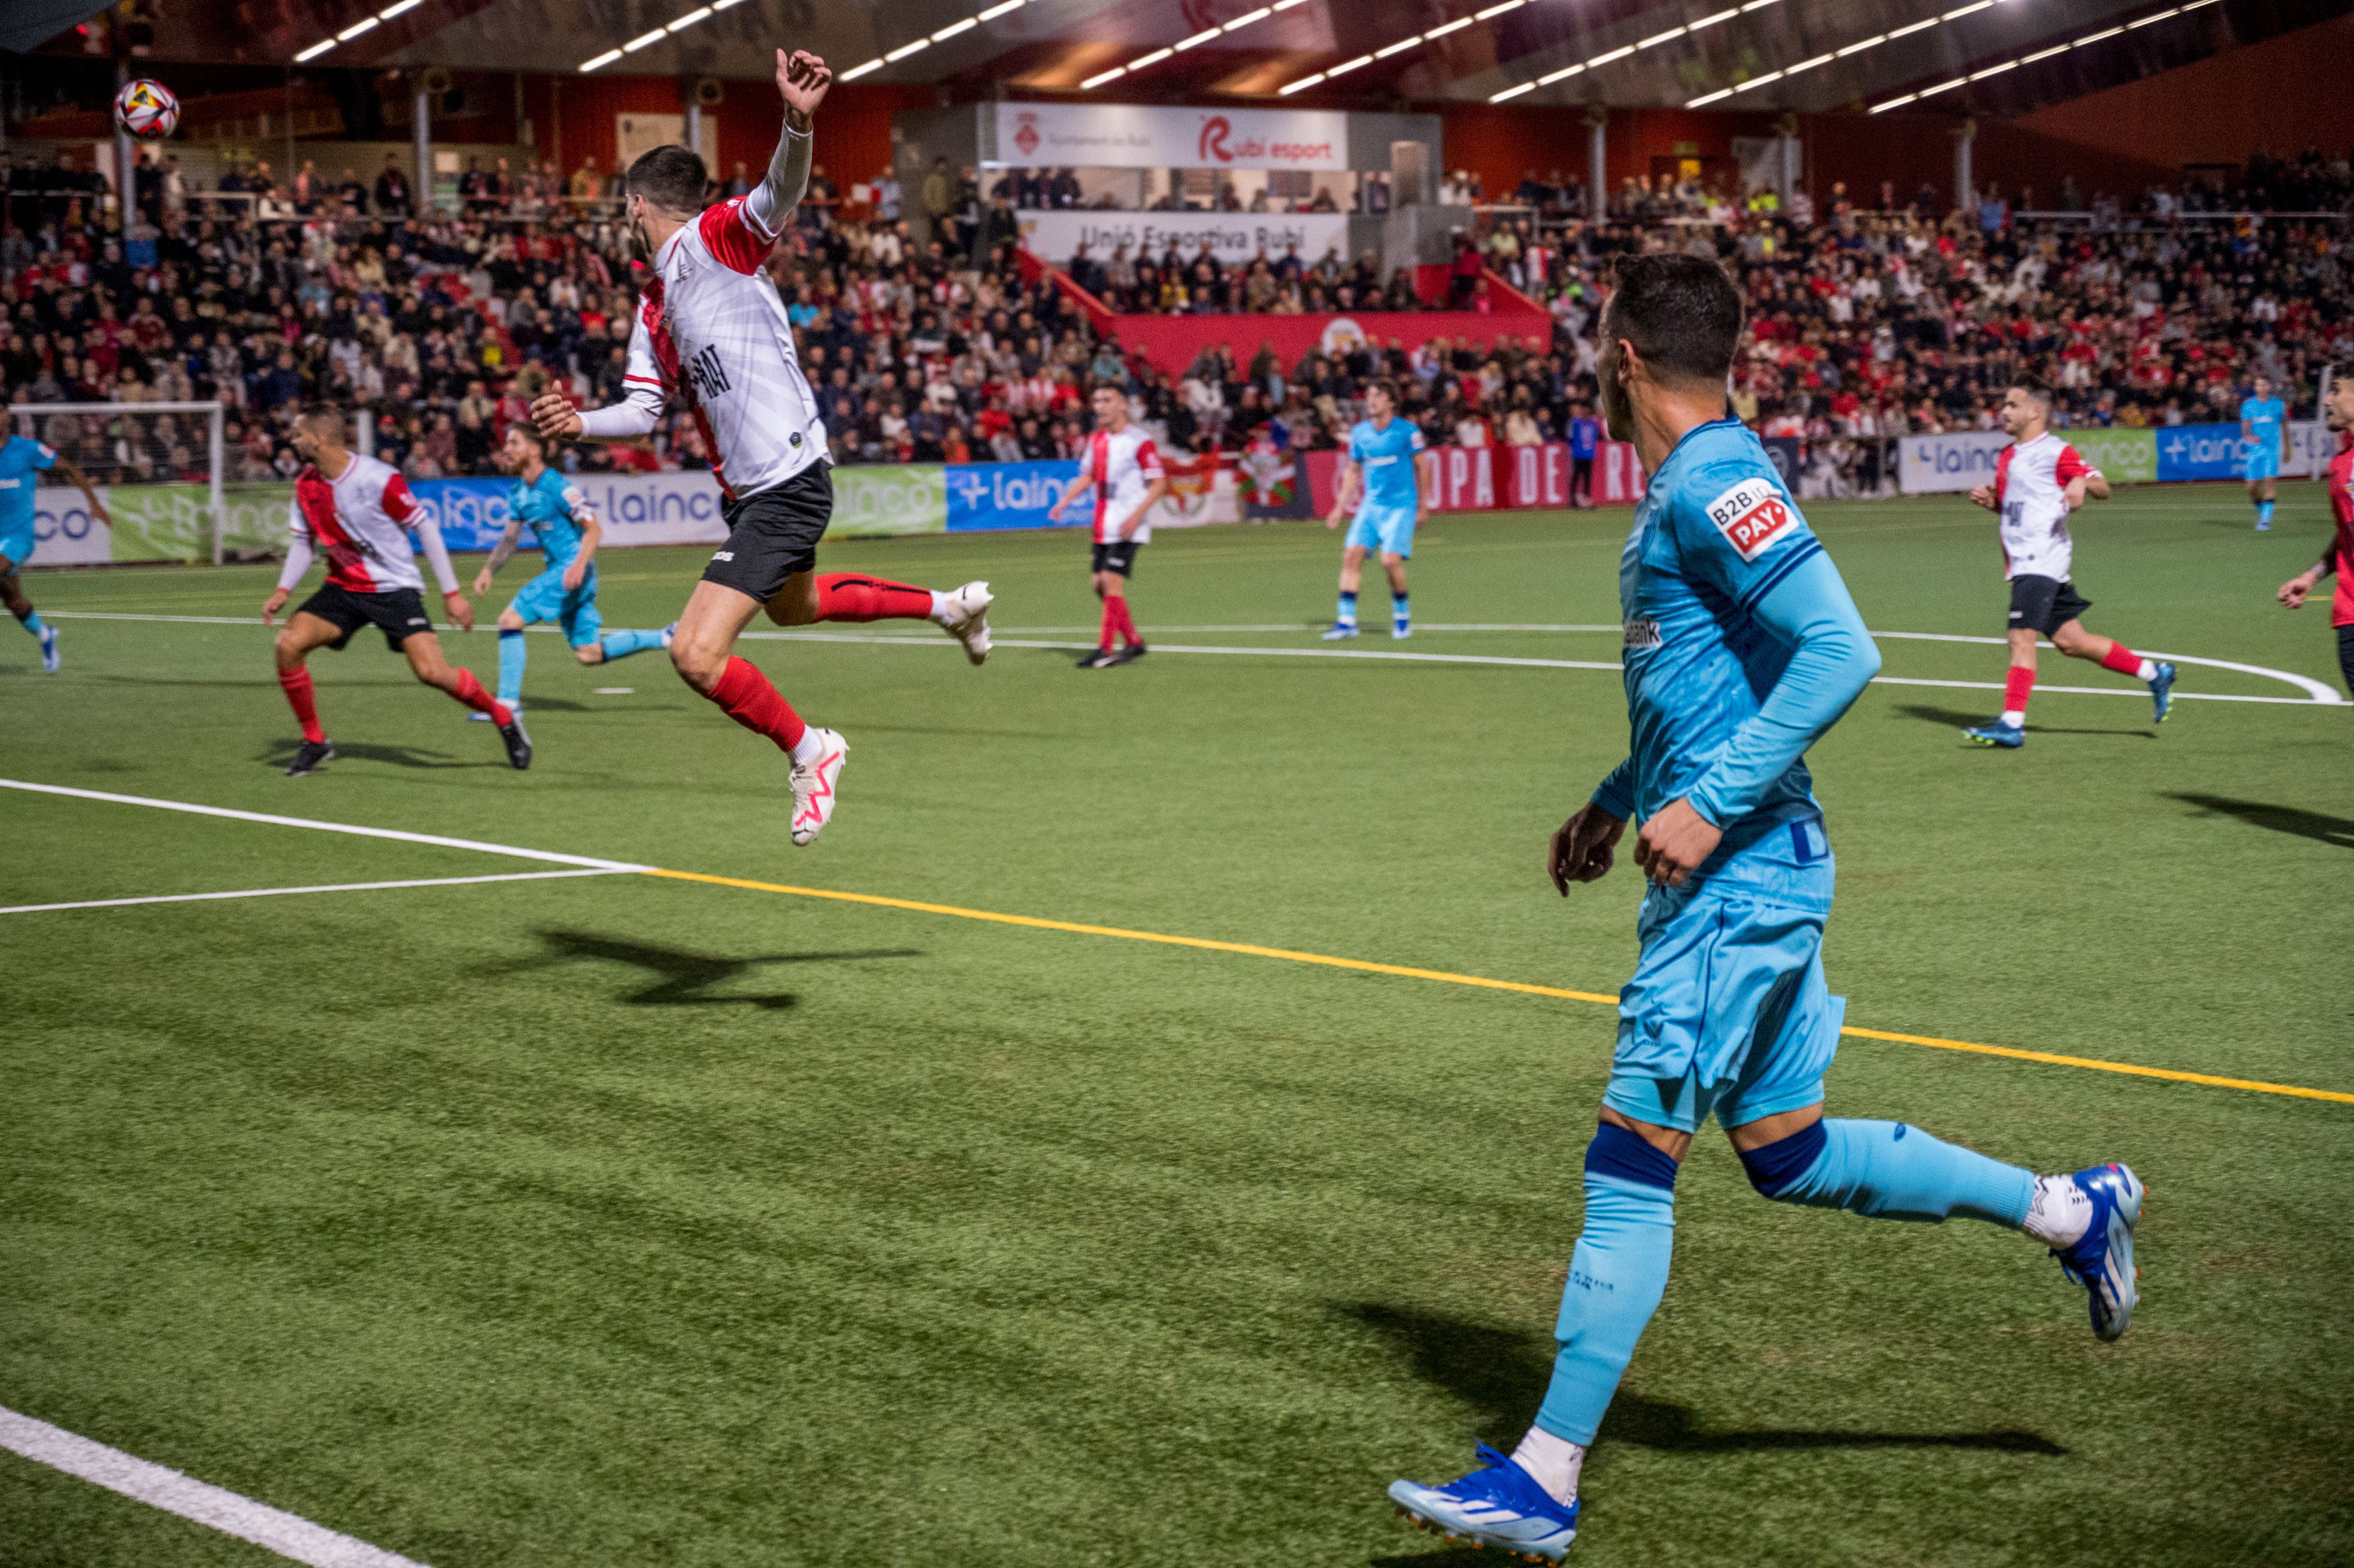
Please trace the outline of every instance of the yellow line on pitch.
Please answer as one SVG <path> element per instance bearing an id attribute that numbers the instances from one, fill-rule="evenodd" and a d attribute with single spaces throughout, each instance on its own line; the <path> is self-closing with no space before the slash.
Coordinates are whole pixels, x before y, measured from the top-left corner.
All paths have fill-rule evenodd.
<path id="1" fill-rule="evenodd" d="M 647 868 L 643 875 L 945 916 L 1017 927 L 1111 938 L 1286 960 L 1341 969 L 1407 978 L 1558 999 L 1616 1006 L 1617 996 L 1257 945 L 1036 917 L 879 895 L 807 887 L 661 868 Z M 1850 1026 L 1841 1029 L 1844 1036 L 2296 1097 L 2354 1104 L 2354 1093 L 2276 1084 Z"/>

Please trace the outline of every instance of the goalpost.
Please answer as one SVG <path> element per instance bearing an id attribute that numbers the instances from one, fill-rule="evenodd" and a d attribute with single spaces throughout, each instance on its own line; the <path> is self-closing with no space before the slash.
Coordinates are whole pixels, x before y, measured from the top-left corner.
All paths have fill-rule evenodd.
<path id="1" fill-rule="evenodd" d="M 13 404 L 5 408 L 13 433 L 44 442 L 78 467 L 94 486 L 109 489 L 155 487 L 168 514 L 191 513 L 194 486 L 204 486 L 200 514 L 175 517 L 175 535 L 198 540 L 215 566 L 224 562 L 229 542 L 229 516 L 227 498 L 226 408 L 217 402 L 172 401 L 167 402 Z"/>

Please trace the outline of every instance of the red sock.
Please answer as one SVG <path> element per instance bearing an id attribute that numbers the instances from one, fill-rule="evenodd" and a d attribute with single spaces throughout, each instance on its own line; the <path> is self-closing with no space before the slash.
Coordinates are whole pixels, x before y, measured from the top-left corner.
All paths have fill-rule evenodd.
<path id="1" fill-rule="evenodd" d="M 741 726 L 770 737 L 779 748 L 790 752 L 804 735 L 807 726 L 770 682 L 749 662 L 740 657 L 731 657 L 708 697 Z"/>
<path id="2" fill-rule="evenodd" d="M 317 718 L 313 679 L 305 667 L 297 667 L 292 670 L 279 670 L 278 678 L 292 708 L 301 726 L 303 740 L 315 743 L 324 740 L 323 731 Z"/>
<path id="3" fill-rule="evenodd" d="M 1110 599 L 1108 603 L 1116 608 L 1118 629 L 1125 641 L 1131 647 L 1142 645 L 1142 640 L 1130 613 L 1124 596 Z"/>
<path id="4" fill-rule="evenodd" d="M 2036 673 L 2032 667 L 2011 666 L 2007 674 L 2004 711 L 2022 713 L 2026 710 L 2035 682 Z"/>
<path id="5" fill-rule="evenodd" d="M 855 574 L 839 573 L 820 576 L 814 580 L 818 599 L 817 620 L 865 622 L 884 619 L 930 619 L 933 597 L 929 589 Z"/>
<path id="6" fill-rule="evenodd" d="M 503 727 L 513 722 L 512 713 L 484 688 L 470 671 L 461 668 L 456 671 L 458 683 L 453 697 L 475 711 L 488 714 L 495 724 Z"/>
<path id="7" fill-rule="evenodd" d="M 2101 666 L 2115 673 L 2138 677 L 2140 656 L 2120 642 L 2113 642 L 2110 651 L 2100 661 Z"/>
<path id="8" fill-rule="evenodd" d="M 1099 635 L 1099 649 L 1108 652 L 1113 648 L 1125 612 L 1123 597 L 1107 595 L 1104 601 Z"/>

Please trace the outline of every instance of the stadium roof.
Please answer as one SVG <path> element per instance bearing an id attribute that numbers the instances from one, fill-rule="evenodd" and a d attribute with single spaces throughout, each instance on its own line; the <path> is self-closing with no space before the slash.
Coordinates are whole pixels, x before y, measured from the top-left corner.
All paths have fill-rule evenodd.
<path id="1" fill-rule="evenodd" d="M 943 86 L 959 98 L 1065 93 L 1112 101 L 1264 101 L 1390 107 L 1402 101 L 1817 111 L 1912 106 L 2011 116 L 2354 10 L 2354 0 L 906 0 L 856 6 L 810 0 L 334 0 L 272 9 L 259 27 L 244 0 L 177 0 L 157 23 L 157 59 L 378 68 L 435 64 L 548 72 L 767 78 L 778 42 L 817 50 L 848 80 Z"/>

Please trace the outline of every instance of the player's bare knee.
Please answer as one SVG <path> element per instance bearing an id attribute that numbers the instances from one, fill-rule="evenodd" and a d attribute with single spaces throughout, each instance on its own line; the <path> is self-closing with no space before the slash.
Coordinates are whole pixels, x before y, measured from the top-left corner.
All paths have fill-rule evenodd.
<path id="1" fill-rule="evenodd" d="M 497 629 L 503 632 L 514 632 L 525 630 L 525 622 L 518 613 L 511 609 L 502 612 L 497 621 Z"/>
<path id="2" fill-rule="evenodd" d="M 674 641 L 670 652 L 673 667 L 685 683 L 699 693 L 707 694 L 716 684 L 726 662 L 726 653 L 714 652 L 684 641 Z"/>

